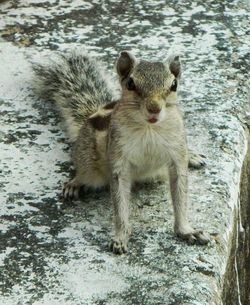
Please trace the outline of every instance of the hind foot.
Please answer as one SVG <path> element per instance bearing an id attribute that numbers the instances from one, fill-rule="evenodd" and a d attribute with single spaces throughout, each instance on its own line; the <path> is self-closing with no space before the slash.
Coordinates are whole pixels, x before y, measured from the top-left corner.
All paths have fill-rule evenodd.
<path id="1" fill-rule="evenodd" d="M 80 190 L 83 185 L 84 184 L 78 183 L 80 182 L 75 179 L 77 178 L 75 178 L 73 179 L 67 183 L 65 183 L 63 190 L 63 197 L 66 199 L 77 199 L 79 198 L 79 194 Z"/>

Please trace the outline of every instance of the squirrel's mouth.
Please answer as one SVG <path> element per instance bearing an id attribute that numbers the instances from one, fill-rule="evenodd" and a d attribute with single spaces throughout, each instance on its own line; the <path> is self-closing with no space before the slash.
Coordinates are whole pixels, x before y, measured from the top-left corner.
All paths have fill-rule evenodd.
<path id="1" fill-rule="evenodd" d="M 152 124 L 156 123 L 159 119 L 159 114 L 148 114 L 147 117 L 147 121 Z"/>
<path id="2" fill-rule="evenodd" d="M 151 117 L 153 118 L 148 118 L 148 122 L 153 124 L 154 123 L 155 123 L 159 120 L 155 117 Z"/>

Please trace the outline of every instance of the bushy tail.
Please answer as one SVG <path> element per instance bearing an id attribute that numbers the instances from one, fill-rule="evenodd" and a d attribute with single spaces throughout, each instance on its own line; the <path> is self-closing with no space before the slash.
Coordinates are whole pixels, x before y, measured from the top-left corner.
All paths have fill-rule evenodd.
<path id="1" fill-rule="evenodd" d="M 93 58 L 79 52 L 71 52 L 67 54 L 59 54 L 55 59 L 46 64 L 33 64 L 33 69 L 36 74 L 35 84 L 36 90 L 43 98 L 55 101 L 65 121 L 66 125 L 71 141 L 75 141 L 78 135 L 80 129 L 88 116 L 95 112 L 99 107 L 113 101 L 118 98 L 117 88 L 113 85 L 117 82 L 111 80 L 109 73 L 104 68 L 102 63 Z"/>

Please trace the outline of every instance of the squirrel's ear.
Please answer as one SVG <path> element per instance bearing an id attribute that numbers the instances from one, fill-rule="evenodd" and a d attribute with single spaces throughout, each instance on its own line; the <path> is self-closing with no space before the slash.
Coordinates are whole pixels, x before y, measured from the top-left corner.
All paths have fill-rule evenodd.
<path id="1" fill-rule="evenodd" d="M 181 74 L 181 65 L 180 56 L 178 55 L 173 55 L 169 56 L 166 62 L 172 74 L 177 78 L 179 78 Z"/>
<path id="2" fill-rule="evenodd" d="M 116 64 L 116 68 L 118 73 L 121 78 L 125 78 L 129 76 L 131 74 L 136 62 L 136 59 L 134 55 L 127 51 L 123 51 L 121 52 Z"/>

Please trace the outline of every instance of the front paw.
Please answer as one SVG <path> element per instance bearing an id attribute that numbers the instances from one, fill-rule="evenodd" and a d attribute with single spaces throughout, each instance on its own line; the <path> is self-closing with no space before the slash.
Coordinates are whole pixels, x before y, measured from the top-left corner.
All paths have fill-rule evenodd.
<path id="1" fill-rule="evenodd" d="M 115 238 L 111 240 L 110 245 L 110 249 L 114 254 L 118 254 L 119 255 L 123 254 L 127 252 L 128 245 L 128 241 L 124 239 L 119 238 Z"/>
<path id="2" fill-rule="evenodd" d="M 187 241 L 188 244 L 192 245 L 196 244 L 197 245 L 205 245 L 209 243 L 210 241 L 210 239 L 208 235 L 204 233 L 200 230 L 191 230 L 190 232 L 186 232 L 178 231 L 176 233 L 177 236 L 183 240 Z"/>
<path id="3" fill-rule="evenodd" d="M 189 151 L 189 162 L 188 164 L 190 168 L 193 168 L 198 169 L 206 165 L 205 159 L 207 158 L 204 155 Z"/>

